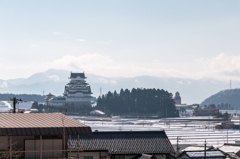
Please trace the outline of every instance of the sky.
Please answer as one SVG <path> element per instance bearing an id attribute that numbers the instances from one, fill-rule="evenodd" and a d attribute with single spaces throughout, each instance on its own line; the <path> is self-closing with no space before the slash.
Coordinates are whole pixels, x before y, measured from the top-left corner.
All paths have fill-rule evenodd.
<path id="1" fill-rule="evenodd" d="M 212 78 L 220 80 L 240 80 L 240 30 L 240 0 L 234 0 L 229 1 L 223 0 L 203 0 L 199 1 L 187 0 L 122 0 L 118 1 L 114 0 L 92 0 L 88 1 L 78 0 L 43 0 L 39 1 L 33 0 L 0 0 L 0 79 L 26 78 L 37 72 L 42 72 L 52 68 L 57 69 L 63 69 L 76 72 L 83 72 L 109 77 L 132 77 L 142 75 L 148 75 L 162 77 L 173 77 L 199 79 L 204 78 Z"/>

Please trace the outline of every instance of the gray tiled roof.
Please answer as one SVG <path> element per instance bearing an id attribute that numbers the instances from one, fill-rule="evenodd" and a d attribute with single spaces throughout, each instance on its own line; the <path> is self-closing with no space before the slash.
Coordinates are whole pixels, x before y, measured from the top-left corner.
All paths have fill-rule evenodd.
<path id="1" fill-rule="evenodd" d="M 92 135 L 83 135 L 79 136 L 80 143 L 79 148 L 80 150 L 85 151 L 93 151 L 104 150 L 108 151 L 109 154 L 140 154 L 144 153 L 151 154 L 174 153 L 174 150 L 167 136 L 164 131 L 120 131 L 118 132 L 95 132 L 94 131 Z M 76 136 L 72 136 L 72 141 L 71 148 L 73 149 L 77 149 L 77 138 Z"/>

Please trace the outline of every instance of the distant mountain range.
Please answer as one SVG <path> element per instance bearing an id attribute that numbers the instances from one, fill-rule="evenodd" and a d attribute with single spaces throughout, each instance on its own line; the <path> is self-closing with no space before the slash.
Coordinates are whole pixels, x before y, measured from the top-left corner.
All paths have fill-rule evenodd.
<path id="1" fill-rule="evenodd" d="M 229 90 L 224 90 L 217 93 L 204 100 L 201 104 L 202 105 L 206 105 L 215 104 L 217 106 L 219 103 L 221 106 L 221 103 L 225 104 L 227 103 L 231 105 L 232 107 L 236 108 L 240 108 L 240 89 L 227 89 Z"/>
<path id="2" fill-rule="evenodd" d="M 229 87 L 228 83 L 216 80 L 208 79 L 202 79 L 198 80 L 179 78 L 165 78 L 149 76 L 140 76 L 128 78 L 124 77 L 112 77 L 112 78 L 89 74 L 86 71 L 85 75 L 87 76 L 87 83 L 89 83 L 92 89 L 93 96 L 98 97 L 100 94 L 100 88 L 102 88 L 102 94 L 112 91 L 117 90 L 118 93 L 122 87 L 123 89 L 142 88 L 157 88 L 166 90 L 174 94 L 179 91 L 182 98 L 182 103 L 192 104 L 195 103 L 199 103 L 213 94 Z M 0 93 L 10 93 L 21 94 L 25 93 L 30 94 L 41 94 L 46 94 L 50 92 L 56 95 L 62 95 L 65 85 L 69 82 L 70 71 L 64 70 L 50 69 L 44 72 L 37 73 L 28 78 L 24 78 L 5 80 L 0 80 Z M 240 83 L 235 83 L 235 85 L 240 85 Z"/>

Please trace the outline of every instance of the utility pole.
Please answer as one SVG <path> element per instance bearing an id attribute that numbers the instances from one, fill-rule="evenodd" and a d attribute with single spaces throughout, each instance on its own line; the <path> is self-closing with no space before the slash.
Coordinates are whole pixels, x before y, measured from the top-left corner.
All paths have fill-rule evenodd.
<path id="1" fill-rule="evenodd" d="M 22 100 L 20 99 L 16 99 L 16 97 L 13 97 L 13 100 L 11 97 L 10 100 L 13 101 L 13 113 L 16 113 L 16 104 L 20 102 L 22 102 Z"/>
<path id="2" fill-rule="evenodd" d="M 169 121 L 169 130 L 170 128 L 170 119 Z"/>
<path id="3" fill-rule="evenodd" d="M 166 110 L 166 119 L 167 117 L 167 108 Z"/>
<path id="4" fill-rule="evenodd" d="M 205 138 L 204 150 L 204 159 L 206 159 L 206 140 Z"/>
<path id="5" fill-rule="evenodd" d="M 179 150 L 179 136 L 177 136 L 177 154 Z"/>
<path id="6" fill-rule="evenodd" d="M 227 144 L 228 142 L 228 125 L 226 125 L 227 127 Z"/>
<path id="7" fill-rule="evenodd" d="M 232 89 L 231 78 L 230 80 L 230 89 Z"/>

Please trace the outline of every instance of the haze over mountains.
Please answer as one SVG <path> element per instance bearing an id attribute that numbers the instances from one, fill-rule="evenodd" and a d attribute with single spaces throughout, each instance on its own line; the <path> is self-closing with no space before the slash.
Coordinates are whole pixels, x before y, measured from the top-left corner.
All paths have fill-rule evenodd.
<path id="1" fill-rule="evenodd" d="M 96 75 L 85 72 L 87 79 L 87 83 L 89 83 L 93 92 L 93 96 L 98 97 L 100 94 L 100 88 L 102 88 L 102 94 L 112 91 L 117 90 L 119 93 L 120 89 L 145 88 L 157 88 L 166 90 L 174 94 L 177 91 L 179 91 L 182 98 L 182 103 L 192 104 L 195 103 L 200 103 L 207 98 L 212 95 L 222 90 L 229 88 L 229 83 L 221 81 L 210 79 L 205 79 L 195 80 L 191 79 L 171 78 L 165 78 L 149 76 L 139 76 L 130 78 L 120 77 L 114 77 L 110 78 Z M 43 94 L 43 90 L 45 94 L 50 92 L 56 95 L 62 95 L 64 90 L 64 86 L 68 83 L 69 79 L 70 71 L 64 70 L 50 69 L 44 72 L 37 73 L 26 79 L 22 78 L 18 79 L 2 80 L 0 78 L 0 93 L 15 93 L 20 94 L 24 93 L 31 94 Z M 240 86 L 240 82 L 235 82 L 235 86 Z"/>

